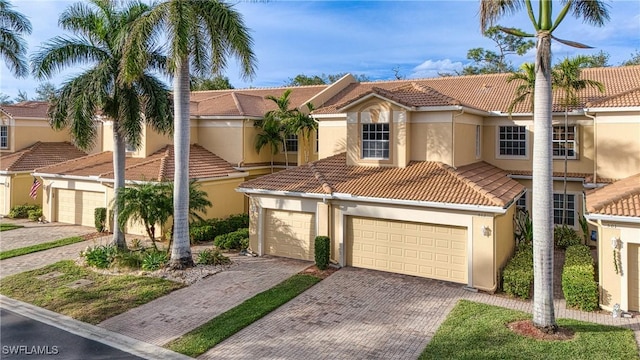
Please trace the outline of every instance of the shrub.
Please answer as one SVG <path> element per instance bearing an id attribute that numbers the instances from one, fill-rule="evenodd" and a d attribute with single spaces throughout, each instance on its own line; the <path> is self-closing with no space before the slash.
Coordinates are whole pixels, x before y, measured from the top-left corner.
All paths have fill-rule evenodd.
<path id="1" fill-rule="evenodd" d="M 99 207 L 94 209 L 94 224 L 97 232 L 103 232 L 105 229 L 106 217 L 107 213 L 107 209 L 103 207 Z"/>
<path id="2" fill-rule="evenodd" d="M 565 249 L 571 246 L 578 245 L 582 243 L 582 239 L 580 237 L 574 229 L 567 226 L 558 226 L 554 228 L 554 242 L 557 247 Z"/>
<path id="3" fill-rule="evenodd" d="M 239 229 L 230 233 L 216 236 L 214 240 L 214 245 L 222 249 L 230 249 L 243 250 L 248 247 L 249 239 L 249 231 L 248 227 L 243 229 Z"/>
<path id="4" fill-rule="evenodd" d="M 28 218 L 29 214 L 29 211 L 40 210 L 41 212 L 41 209 L 39 205 L 29 204 L 22 204 L 24 205 L 19 205 L 12 207 L 8 215 L 9 218 L 19 219 L 20 218 Z"/>
<path id="5" fill-rule="evenodd" d="M 516 246 L 527 245 L 532 245 L 533 237 L 533 225 L 530 217 L 528 211 L 519 209 L 514 213 L 514 234 L 515 238 Z"/>
<path id="6" fill-rule="evenodd" d="M 110 267 L 117 253 L 117 248 L 113 246 L 109 246 L 99 245 L 101 246 L 89 247 L 84 251 L 80 254 L 86 259 L 87 264 L 94 267 L 99 268 L 106 268 Z"/>
<path id="7" fill-rule="evenodd" d="M 328 267 L 330 258 L 330 238 L 326 236 L 316 236 L 314 245 L 315 259 L 316 266 L 321 270 L 324 270 Z"/>
<path id="8" fill-rule="evenodd" d="M 193 244 L 198 242 L 202 242 L 210 240 L 215 237 L 215 230 L 213 226 L 209 225 L 197 225 L 195 226 L 191 225 L 189 229 L 190 235 L 190 242 Z"/>
<path id="9" fill-rule="evenodd" d="M 112 265 L 113 265 L 135 269 L 140 269 L 142 265 L 143 252 L 137 251 L 119 250 L 116 254 L 113 260 Z"/>
<path id="10" fill-rule="evenodd" d="M 231 263 L 231 261 L 228 257 L 224 255 L 217 249 L 205 249 L 197 255 L 197 263 L 205 265 L 226 265 Z"/>
<path id="11" fill-rule="evenodd" d="M 227 234 L 243 228 L 249 228 L 249 218 L 248 214 L 238 214 L 236 215 L 232 215 L 224 219 L 210 219 L 195 223 L 190 225 L 190 234 L 191 242 L 194 243 L 214 240 L 216 236 Z"/>
<path id="12" fill-rule="evenodd" d="M 141 267 L 144 270 L 153 271 L 158 269 L 166 265 L 168 261 L 168 256 L 166 252 L 153 250 L 144 254 L 142 258 L 142 262 Z"/>
<path id="13" fill-rule="evenodd" d="M 567 306 L 586 311 L 592 311 L 598 309 L 598 287 L 595 278 L 594 262 L 589 247 L 585 245 L 574 245 L 567 248 L 562 275 L 562 287 Z"/>
<path id="14" fill-rule="evenodd" d="M 534 277 L 533 270 L 533 248 L 530 246 L 521 246 L 514 255 L 508 262 L 503 272 L 503 290 L 510 296 L 526 299 L 530 297 L 531 288 L 533 284 Z"/>
<path id="15" fill-rule="evenodd" d="M 31 221 L 40 221 L 43 215 L 42 209 L 40 208 L 37 209 L 28 211 L 28 219 Z"/>

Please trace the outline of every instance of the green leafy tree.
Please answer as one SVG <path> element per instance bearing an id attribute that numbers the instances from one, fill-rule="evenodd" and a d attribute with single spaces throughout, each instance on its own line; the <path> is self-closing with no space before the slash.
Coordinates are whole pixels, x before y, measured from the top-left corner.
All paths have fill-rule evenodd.
<path id="1" fill-rule="evenodd" d="M 56 95 L 56 89 L 54 84 L 50 82 L 43 82 L 38 85 L 35 91 L 37 95 L 34 100 L 45 101 L 50 101 L 54 99 Z"/>
<path id="2" fill-rule="evenodd" d="M 33 74 L 38 78 L 49 78 L 62 68 L 73 68 L 80 64 L 87 64 L 90 68 L 64 83 L 57 96 L 50 104 L 49 115 L 55 129 L 69 128 L 78 147 L 85 150 L 91 149 L 97 136 L 94 118 L 99 113 L 113 121 L 113 140 L 114 188 L 116 195 L 125 185 L 125 144 L 140 146 L 144 121 L 161 134 L 171 132 L 172 118 L 168 90 L 162 82 L 149 73 L 149 68 L 158 69 L 164 58 L 156 51 L 145 49 L 147 57 L 139 59 L 140 69 L 128 84 L 122 80 L 123 39 L 131 30 L 132 22 L 150 9 L 148 5 L 138 2 L 127 3 L 123 9 L 116 8 L 114 2 L 106 0 L 93 0 L 87 3 L 73 4 L 60 15 L 59 24 L 65 30 L 73 32 L 74 36 L 57 36 L 45 43 L 39 52 L 32 57 Z M 121 248 L 126 248 L 125 236 L 117 226 L 113 231 L 113 244 Z M 116 205 L 113 212 L 115 223 L 119 223 L 119 209 Z"/>
<path id="3" fill-rule="evenodd" d="M 19 77 L 23 77 L 27 76 L 29 71 L 26 58 L 27 48 L 26 43 L 23 36 L 31 34 L 32 28 L 30 21 L 22 14 L 14 10 L 12 4 L 7 0 L 0 0 L 0 57 L 3 58 L 6 65 L 15 76 Z"/>
<path id="4" fill-rule="evenodd" d="M 552 39 L 567 45 L 582 48 L 588 47 L 579 43 L 556 38 L 553 33 L 570 11 L 575 18 L 581 18 L 587 23 L 601 27 L 609 18 L 607 6 L 603 1 L 593 0 L 572 0 L 561 3 L 560 9 L 554 20 L 552 8 L 554 3 L 550 0 L 541 0 L 538 4 L 536 13 L 530 0 L 481 0 L 480 11 L 481 29 L 486 30 L 505 14 L 510 14 L 525 8 L 536 34 L 531 34 L 511 28 L 499 28 L 504 32 L 517 36 L 537 38 L 536 46 L 534 102 L 534 113 L 533 176 L 533 191 L 532 215 L 534 239 L 534 273 L 533 322 L 535 326 L 547 332 L 555 332 L 557 328 L 554 311 L 553 290 L 553 237 L 552 196 L 553 192 L 552 167 L 552 136 L 551 115 L 552 111 L 551 52 L 551 43 Z"/>
<path id="5" fill-rule="evenodd" d="M 18 95 L 14 98 L 14 102 L 18 103 L 23 102 L 30 101 L 30 99 L 26 91 L 20 90 L 18 90 Z"/>
<path id="6" fill-rule="evenodd" d="M 286 144 L 286 140 L 289 135 L 292 134 L 291 129 L 288 124 L 297 114 L 297 109 L 290 109 L 290 99 L 291 89 L 287 89 L 279 98 L 272 95 L 265 96 L 265 99 L 273 101 L 277 107 L 276 109 L 267 111 L 264 116 L 265 121 L 273 122 L 275 124 L 279 124 L 280 131 L 282 134 L 282 144 L 285 156 L 285 166 L 289 167 L 288 158 L 288 154 Z"/>
<path id="7" fill-rule="evenodd" d="M 296 111 L 293 117 L 289 119 L 288 123 L 285 125 L 288 129 L 287 133 L 298 134 L 302 142 L 301 146 L 304 152 L 304 160 L 306 164 L 309 160 L 309 151 L 311 146 L 310 142 L 312 132 L 317 131 L 318 125 L 317 121 L 310 115 L 314 109 L 313 104 L 307 102 L 305 111 Z"/>
<path id="8" fill-rule="evenodd" d="M 511 62 L 507 60 L 507 56 L 512 55 L 524 55 L 527 51 L 535 46 L 535 42 L 515 35 L 504 33 L 497 26 L 493 26 L 484 31 L 483 35 L 495 42 L 498 52 L 481 48 L 476 48 L 470 49 L 467 53 L 467 59 L 472 60 L 474 64 L 464 67 L 462 71 L 462 75 L 470 75 L 513 72 L 515 70 Z"/>
<path id="9" fill-rule="evenodd" d="M 254 122 L 254 127 L 261 129 L 261 132 L 257 134 L 254 147 L 255 146 L 258 155 L 265 146 L 269 146 L 270 150 L 271 168 L 271 173 L 274 173 L 274 156 L 278 154 L 280 146 L 284 140 L 281 124 L 277 120 L 270 118 Z"/>
<path id="10" fill-rule="evenodd" d="M 229 81 L 228 77 L 219 75 L 211 78 L 207 78 L 195 76 L 192 76 L 190 80 L 190 90 L 193 91 L 216 90 L 234 89 L 234 88 Z"/>
<path id="11" fill-rule="evenodd" d="M 170 262 L 170 267 L 177 269 L 194 266 L 190 245 L 188 226 L 189 190 L 188 186 L 190 134 L 189 107 L 191 68 L 198 77 L 219 74 L 226 67 L 229 55 L 239 59 L 243 76 L 250 77 L 254 74 L 256 60 L 252 48 L 252 39 L 240 13 L 235 10 L 232 5 L 216 0 L 203 1 L 199 0 L 167 0 L 156 4 L 137 20 L 126 41 L 127 49 L 125 67 L 128 73 L 136 74 L 140 72 L 140 65 L 146 63 L 149 57 L 144 50 L 151 44 L 164 43 L 169 53 L 168 66 L 173 78 L 173 96 L 175 120 L 174 129 L 175 170 L 174 179 L 174 220 L 173 243 Z"/>
<path id="12" fill-rule="evenodd" d="M 0 105 L 8 105 L 13 103 L 12 99 L 11 98 L 8 94 L 2 93 L 0 93 Z"/>
<path id="13" fill-rule="evenodd" d="M 521 82 L 516 89 L 516 96 L 509 105 L 508 109 L 509 117 L 518 104 L 527 100 L 527 98 L 530 102 L 530 111 L 533 112 L 534 102 L 533 94 L 535 86 L 535 71 L 534 64 L 525 62 L 520 66 L 520 70 L 509 75 L 506 80 L 509 83 L 513 81 Z"/>
<path id="14" fill-rule="evenodd" d="M 330 75 L 324 74 L 319 75 L 315 75 L 309 76 L 303 74 L 299 74 L 294 77 L 289 79 L 285 86 L 298 86 L 321 85 L 325 85 L 330 84 L 338 80 L 343 77 L 347 73 L 328 74 Z M 371 80 L 365 75 L 363 74 L 359 74 L 354 76 L 358 82 L 366 82 Z"/>
<path id="15" fill-rule="evenodd" d="M 630 59 L 623 62 L 622 63 L 621 65 L 623 66 L 627 66 L 640 65 L 640 51 L 638 50 L 636 50 L 634 54 L 631 54 L 631 58 Z"/>
<path id="16" fill-rule="evenodd" d="M 597 54 L 589 55 L 581 55 L 580 57 L 582 58 L 580 68 L 588 68 L 607 67 L 612 66 L 609 64 L 610 54 L 602 50 L 600 50 Z"/>

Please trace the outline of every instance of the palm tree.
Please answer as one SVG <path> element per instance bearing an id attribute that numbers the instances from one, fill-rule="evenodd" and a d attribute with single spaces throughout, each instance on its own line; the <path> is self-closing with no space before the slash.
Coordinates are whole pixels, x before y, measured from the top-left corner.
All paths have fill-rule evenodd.
<path id="1" fill-rule="evenodd" d="M 22 36 L 31 34 L 32 30 L 30 21 L 22 14 L 14 10 L 12 4 L 6 0 L 0 0 L 0 55 L 4 60 L 6 64 L 16 77 L 25 77 L 28 73 L 28 68 L 26 60 L 26 45 Z"/>
<path id="2" fill-rule="evenodd" d="M 318 125 L 317 121 L 310 115 L 314 108 L 313 104 L 307 102 L 306 107 L 307 107 L 306 112 L 296 111 L 295 115 L 287 124 L 289 131 L 287 132 L 294 134 L 299 134 L 302 140 L 302 146 L 305 158 L 304 159 L 305 163 L 309 161 L 310 138 L 313 131 L 317 131 Z"/>
<path id="3" fill-rule="evenodd" d="M 274 102 L 277 107 L 275 110 L 271 110 L 266 113 L 264 117 L 266 121 L 272 120 L 276 123 L 280 124 L 281 132 L 283 132 L 282 141 L 283 148 L 285 155 L 285 166 L 288 167 L 288 156 L 286 142 L 289 135 L 292 134 L 288 125 L 289 122 L 296 117 L 297 110 L 289 109 L 291 89 L 287 89 L 279 98 L 272 95 L 265 96 L 265 98 Z"/>
<path id="4" fill-rule="evenodd" d="M 579 100 L 577 92 L 591 86 L 600 92 L 604 92 L 604 85 L 600 82 L 588 79 L 581 79 L 580 75 L 582 68 L 590 63 L 590 58 L 585 56 L 578 56 L 570 59 L 566 58 L 560 63 L 556 65 L 552 73 L 552 81 L 553 87 L 561 91 L 563 95 L 561 99 L 561 103 L 564 107 L 564 131 L 565 141 L 563 150 L 564 156 L 563 200 L 563 211 L 562 216 L 563 226 L 566 226 L 567 216 L 567 185 L 568 155 L 569 151 L 568 144 L 568 116 L 569 108 L 578 104 Z"/>
<path id="5" fill-rule="evenodd" d="M 161 82 L 142 67 L 129 84 L 122 82 L 123 39 L 130 30 L 132 21 L 148 10 L 148 6 L 138 2 L 129 3 L 120 11 L 109 0 L 92 0 L 89 4 L 81 3 L 74 4 L 62 13 L 58 23 L 62 28 L 75 33 L 74 37 L 56 37 L 45 43 L 40 51 L 32 57 L 32 71 L 37 78 L 49 78 L 56 72 L 66 67 L 72 68 L 79 64 L 92 64 L 90 68 L 64 84 L 50 105 L 49 114 L 55 129 L 70 128 L 76 145 L 83 150 L 91 149 L 96 137 L 95 116 L 99 113 L 113 121 L 113 138 L 114 188 L 116 195 L 125 185 L 125 149 L 126 143 L 136 147 L 140 146 L 143 124 L 146 120 L 157 132 L 166 133 L 171 131 L 172 119 L 168 90 Z M 113 228 L 113 244 L 121 248 L 127 248 L 120 226 Z M 158 64 L 162 63 L 162 58 L 157 51 L 149 51 L 148 58 Z M 118 214 L 120 209 L 116 206 L 113 211 L 114 223 L 119 225 Z"/>
<path id="6" fill-rule="evenodd" d="M 281 129 L 281 125 L 278 121 L 270 118 L 254 122 L 254 126 L 262 130 L 256 137 L 255 148 L 258 153 L 259 154 L 263 147 L 269 145 L 271 152 L 271 173 L 274 173 L 274 155 L 278 154 L 280 145 L 283 143 L 284 139 Z"/>
<path id="7" fill-rule="evenodd" d="M 525 62 L 520 67 L 520 71 L 510 74 L 506 80 L 508 84 L 513 81 L 517 81 L 521 82 L 516 89 L 516 96 L 509 105 L 508 110 L 509 117 L 513 112 L 513 111 L 518 104 L 528 99 L 530 102 L 530 111 L 533 112 L 534 102 L 533 93 L 535 85 L 535 73 L 534 64 Z"/>
<path id="8" fill-rule="evenodd" d="M 533 322 L 536 327 L 548 332 L 555 332 L 557 328 L 553 305 L 553 234 L 552 201 L 553 197 L 551 112 L 552 108 L 551 63 L 551 39 L 576 47 L 587 47 L 578 43 L 559 39 L 553 36 L 553 32 L 562 22 L 569 11 L 577 18 L 582 18 L 585 22 L 601 27 L 609 17 L 606 3 L 598 0 L 570 0 L 564 2 L 555 20 L 552 16 L 552 0 L 539 0 L 537 16 L 530 0 L 481 0 L 480 7 L 481 30 L 485 31 L 503 15 L 513 13 L 525 7 L 536 34 L 529 34 L 515 29 L 501 28 L 505 32 L 522 37 L 537 37 L 535 66 L 534 111 L 533 118 L 534 122 L 533 171 L 533 191 L 532 214 L 534 237 L 534 275 Z"/>
<path id="9" fill-rule="evenodd" d="M 174 198 L 174 241 L 169 265 L 173 268 L 180 269 L 194 265 L 190 247 L 188 226 L 189 190 L 189 149 L 190 145 L 189 88 L 191 65 L 199 77 L 219 73 L 226 67 L 228 55 L 232 55 L 240 61 L 242 74 L 246 77 L 253 76 L 256 58 L 251 48 L 252 39 L 241 15 L 230 5 L 218 0 L 168 0 L 154 5 L 151 9 L 138 19 L 127 40 L 126 70 L 132 74 L 140 73 L 140 66 L 147 62 L 148 56 L 144 50 L 151 44 L 161 43 L 166 44 L 169 54 L 168 66 L 173 75 L 173 92 L 175 121 L 174 147 L 175 151 Z"/>

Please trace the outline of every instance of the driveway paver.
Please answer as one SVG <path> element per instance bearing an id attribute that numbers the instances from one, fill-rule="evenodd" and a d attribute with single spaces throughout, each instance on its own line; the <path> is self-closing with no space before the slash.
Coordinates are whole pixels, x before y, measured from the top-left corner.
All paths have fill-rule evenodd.
<path id="1" fill-rule="evenodd" d="M 11 223 L 24 226 L 24 227 L 12 230 L 0 232 L 0 251 L 5 251 L 53 241 L 75 236 L 79 236 L 96 232 L 95 228 L 83 226 L 66 224 L 54 222 L 52 223 L 43 223 L 33 222 L 22 219 L 3 219 L 1 223 Z"/>

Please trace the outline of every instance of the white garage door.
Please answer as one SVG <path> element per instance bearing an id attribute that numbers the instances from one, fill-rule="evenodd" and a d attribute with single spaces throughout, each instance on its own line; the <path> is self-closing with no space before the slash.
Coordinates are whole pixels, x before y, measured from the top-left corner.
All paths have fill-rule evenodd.
<path id="1" fill-rule="evenodd" d="M 347 265 L 358 267 L 463 283 L 467 283 L 467 228 L 439 225 L 385 220 L 368 218 L 350 217 L 348 221 L 348 240 Z"/>
<path id="2" fill-rule="evenodd" d="M 273 210 L 269 209 L 266 213 L 265 222 L 265 231 L 264 240 L 265 254 L 298 259 L 309 260 L 314 260 L 315 217 L 313 213 Z"/>
<path id="3" fill-rule="evenodd" d="M 105 198 L 104 193 L 77 190 L 57 189 L 56 213 L 58 222 L 88 226 L 92 227 L 95 226 L 94 217 L 94 210 L 98 207 L 105 207 Z"/>
<path id="4" fill-rule="evenodd" d="M 640 245 L 634 244 L 629 244 L 629 284 L 628 288 L 629 296 L 629 310 L 640 311 Z"/>

